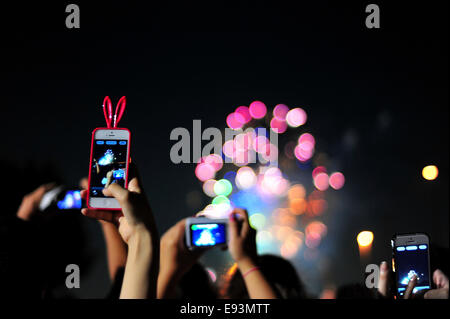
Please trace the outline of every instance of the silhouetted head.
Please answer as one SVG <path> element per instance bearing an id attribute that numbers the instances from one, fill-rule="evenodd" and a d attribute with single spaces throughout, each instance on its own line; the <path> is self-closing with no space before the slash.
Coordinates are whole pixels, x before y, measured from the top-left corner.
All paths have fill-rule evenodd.
<path id="1" fill-rule="evenodd" d="M 178 294 L 181 299 L 192 299 L 196 300 L 215 299 L 217 298 L 217 292 L 213 283 L 210 276 L 207 271 L 203 266 L 198 263 L 196 263 L 181 279 L 178 286 Z"/>
<path id="2" fill-rule="evenodd" d="M 372 299 L 376 298 L 376 295 L 374 291 L 368 288 L 361 284 L 350 284 L 339 287 L 336 294 L 336 299 Z"/>
<path id="3" fill-rule="evenodd" d="M 9 298 L 14 299 L 18 298 L 31 299 L 38 299 L 42 297 L 45 283 L 43 274 L 45 270 L 43 262 L 43 255 L 40 249 L 38 239 L 38 234 L 34 228 L 26 222 L 16 218 L 2 216 L 0 219 L 0 266 L 0 298 Z"/>

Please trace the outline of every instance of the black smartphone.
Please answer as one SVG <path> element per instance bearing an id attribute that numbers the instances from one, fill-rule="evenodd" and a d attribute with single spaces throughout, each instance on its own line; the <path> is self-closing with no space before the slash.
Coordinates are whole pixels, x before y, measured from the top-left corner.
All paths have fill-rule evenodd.
<path id="1" fill-rule="evenodd" d="M 39 205 L 39 209 L 42 211 L 46 211 L 50 209 L 65 210 L 78 210 L 82 208 L 84 203 L 81 197 L 81 190 L 76 188 L 68 188 L 64 186 L 59 186 L 44 194 Z"/>
<path id="2" fill-rule="evenodd" d="M 430 268 L 429 238 L 426 234 L 420 233 L 416 233 L 412 234 L 396 234 L 391 241 L 393 252 L 393 261 L 392 268 L 395 273 L 397 294 L 398 297 L 402 297 L 405 291 L 409 281 L 413 275 L 417 275 L 417 283 L 412 293 L 426 289 L 431 289 Z"/>
<path id="3" fill-rule="evenodd" d="M 186 228 L 185 232 L 186 244 L 189 249 L 203 248 L 207 248 L 217 246 L 226 246 L 228 239 L 228 219 L 212 219 L 204 217 L 198 217 L 196 218 L 188 218 L 186 222 Z"/>

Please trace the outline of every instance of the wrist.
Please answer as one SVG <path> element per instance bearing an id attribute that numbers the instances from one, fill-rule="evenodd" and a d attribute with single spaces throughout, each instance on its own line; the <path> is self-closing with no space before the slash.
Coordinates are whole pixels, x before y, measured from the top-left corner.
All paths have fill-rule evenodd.
<path id="1" fill-rule="evenodd" d="M 242 274 L 253 268 L 257 266 L 257 265 L 256 261 L 252 258 L 248 256 L 246 256 L 236 261 L 238 267 Z"/>
<path id="2" fill-rule="evenodd" d="M 130 237 L 129 237 L 127 242 L 128 246 L 129 253 L 131 252 L 135 252 L 135 253 L 148 255 L 152 253 L 152 238 L 151 234 L 147 231 L 136 229 Z"/>
<path id="3" fill-rule="evenodd" d="M 158 275 L 157 286 L 157 295 L 158 299 L 175 298 L 175 291 L 177 286 L 183 275 L 183 273 L 172 267 L 168 268 L 164 267 L 160 267 L 160 271 Z"/>

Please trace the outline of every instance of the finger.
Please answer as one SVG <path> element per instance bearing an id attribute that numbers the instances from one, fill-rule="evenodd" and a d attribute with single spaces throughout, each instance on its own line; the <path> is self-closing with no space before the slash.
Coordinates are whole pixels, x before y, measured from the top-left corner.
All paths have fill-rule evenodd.
<path id="1" fill-rule="evenodd" d="M 184 228 L 183 228 L 185 220 L 183 220 L 178 222 L 167 230 L 163 235 L 161 238 L 161 243 L 167 245 L 172 246 L 170 245 L 175 245 L 179 246 L 179 241 L 180 233 L 182 233 L 182 237 L 184 238 Z"/>
<path id="2" fill-rule="evenodd" d="M 88 199 L 87 198 L 88 192 L 87 190 L 81 190 L 80 193 L 81 198 L 84 200 Z"/>
<path id="3" fill-rule="evenodd" d="M 177 222 L 174 226 L 177 230 L 184 232 L 186 223 L 186 218 L 183 219 Z"/>
<path id="4" fill-rule="evenodd" d="M 112 222 L 113 220 L 112 216 L 106 212 L 105 211 L 95 210 L 84 208 L 81 211 L 82 214 L 90 218 Z"/>
<path id="5" fill-rule="evenodd" d="M 117 225 L 119 233 L 122 238 L 125 242 L 128 242 L 129 237 L 131 234 L 130 227 L 127 220 L 124 216 L 122 216 L 118 218 L 118 220 Z"/>
<path id="6" fill-rule="evenodd" d="M 130 221 L 134 220 L 135 216 L 131 215 L 130 215 L 133 211 L 132 207 L 133 205 L 130 201 L 130 193 L 129 191 L 118 184 L 114 183 L 108 186 L 108 188 L 104 189 L 103 190 L 103 194 L 106 196 L 111 196 L 115 198 L 119 203 L 120 207 L 121 205 L 123 215 Z"/>
<path id="7" fill-rule="evenodd" d="M 139 183 L 137 179 L 138 178 L 134 178 L 130 180 L 127 187 L 128 190 L 133 192 L 138 193 L 140 194 L 142 191 L 141 186 L 140 188 Z"/>
<path id="8" fill-rule="evenodd" d="M 182 219 L 173 226 L 174 228 L 174 232 L 177 239 L 178 246 L 182 248 L 185 248 L 184 240 L 185 236 L 186 219 Z"/>
<path id="9" fill-rule="evenodd" d="M 416 285 L 417 281 L 417 277 L 418 276 L 414 275 L 413 276 L 410 280 L 406 288 L 404 295 L 404 299 L 410 299 L 412 296 L 413 290 Z"/>
<path id="10" fill-rule="evenodd" d="M 101 210 L 96 210 L 84 208 L 81 211 L 82 214 L 86 216 L 94 219 L 106 221 L 112 223 L 116 225 L 118 224 L 119 219 L 122 215 L 121 213 L 105 211 Z"/>
<path id="11" fill-rule="evenodd" d="M 242 226 L 240 231 L 241 235 L 242 236 L 247 236 L 251 228 L 249 223 L 249 219 L 247 211 L 243 209 L 238 208 L 234 210 L 234 212 L 241 216 L 242 222 Z"/>
<path id="12" fill-rule="evenodd" d="M 122 231 L 123 229 L 123 227 L 129 227 L 127 223 L 127 222 L 126 218 L 122 215 L 117 218 L 117 225 L 122 226 Z"/>
<path id="13" fill-rule="evenodd" d="M 378 283 L 378 291 L 381 295 L 385 297 L 387 296 L 388 288 L 389 269 L 388 265 L 386 261 L 383 261 L 380 266 L 379 280 Z"/>
<path id="14" fill-rule="evenodd" d="M 433 281 L 435 284 L 437 288 L 449 288 L 449 281 L 445 274 L 442 271 L 438 269 L 434 271 L 433 276 Z"/>
<path id="15" fill-rule="evenodd" d="M 79 185 L 81 189 L 88 189 L 88 178 L 85 177 L 83 178 L 79 181 Z"/>
<path id="16" fill-rule="evenodd" d="M 114 197 L 121 205 L 127 200 L 129 191 L 124 188 L 118 184 L 116 183 L 112 183 L 114 184 L 110 184 L 107 188 L 104 188 L 102 192 L 105 196 Z"/>
<path id="17" fill-rule="evenodd" d="M 238 226 L 234 213 L 231 213 L 229 217 L 229 229 L 230 239 L 235 239 L 239 237 L 239 233 Z"/>
<path id="18" fill-rule="evenodd" d="M 434 289 L 427 291 L 424 295 L 424 299 L 448 299 L 449 295 L 449 289 L 447 288 L 441 288 L 439 289 Z"/>
<path id="19" fill-rule="evenodd" d="M 117 221 L 118 225 L 122 225 L 123 222 L 127 220 L 126 219 L 124 216 L 121 216 L 117 218 Z"/>
<path id="20" fill-rule="evenodd" d="M 138 169 L 135 163 L 134 162 L 130 162 L 129 166 L 129 170 L 128 181 L 129 179 L 128 186 L 128 190 L 139 193 L 143 193 L 142 184 L 142 180 L 139 173 Z"/>
<path id="21" fill-rule="evenodd" d="M 39 201 L 41 200 L 45 193 L 49 191 L 56 186 L 56 183 L 50 183 L 42 185 L 32 192 L 31 197 L 36 200 Z"/>
<path id="22" fill-rule="evenodd" d="M 232 213 L 238 215 L 238 216 L 241 220 L 248 219 L 248 215 L 247 211 L 241 208 L 235 208 Z"/>

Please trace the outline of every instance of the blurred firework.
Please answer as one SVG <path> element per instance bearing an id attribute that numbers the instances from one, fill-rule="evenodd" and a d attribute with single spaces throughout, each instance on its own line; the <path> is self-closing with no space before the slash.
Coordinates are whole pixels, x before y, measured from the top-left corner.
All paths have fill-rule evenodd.
<path id="1" fill-rule="evenodd" d="M 328 172 L 327 156 L 323 153 L 317 152 L 319 143 L 311 132 L 307 132 L 307 114 L 303 108 L 290 108 L 284 104 L 277 104 L 271 113 L 263 102 L 255 101 L 248 106 L 240 106 L 225 118 L 228 128 L 238 131 L 235 137 L 223 143 L 221 154 L 211 154 L 200 159 L 195 170 L 195 175 L 203 184 L 203 192 L 212 200 L 199 214 L 211 217 L 226 218 L 234 207 L 240 207 L 248 210 L 251 225 L 258 230 L 257 243 L 259 253 L 273 253 L 289 259 L 300 258 L 306 260 L 316 260 L 319 256 L 321 243 L 328 231 L 324 217 L 328 207 L 326 192 L 342 189 L 346 180 L 341 172 Z M 266 134 L 259 134 L 260 129 L 271 130 L 278 135 L 278 145 L 271 143 Z M 254 154 L 264 160 L 257 162 Z"/>

